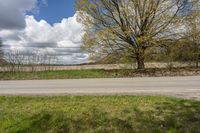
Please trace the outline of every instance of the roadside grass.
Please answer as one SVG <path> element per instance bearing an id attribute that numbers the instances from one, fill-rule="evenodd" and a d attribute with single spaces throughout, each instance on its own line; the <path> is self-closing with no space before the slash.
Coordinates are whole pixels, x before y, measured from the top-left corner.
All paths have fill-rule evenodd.
<path id="1" fill-rule="evenodd" d="M 106 71 L 102 70 L 66 70 L 64 71 L 51 71 L 33 72 L 16 72 L 12 73 L 10 72 L 4 72 L 0 73 L 0 79 L 5 80 L 13 80 L 20 79 L 18 80 L 36 79 L 68 79 L 75 78 L 73 79 L 88 78 L 99 78 L 114 77 L 111 74 L 113 73 L 107 73 Z"/>
<path id="2" fill-rule="evenodd" d="M 130 69 L 110 70 L 72 70 L 56 71 L 52 71 L 32 72 L 0 72 L 0 80 L 21 80 L 48 79 L 72 79 L 91 78 L 116 78 L 131 77 L 135 77 L 154 76 L 183 76 L 200 75 L 200 68 L 173 68 L 169 69 L 165 68 L 161 69 L 157 68 L 153 69 L 152 67 L 152 69 L 138 70 Z"/>
<path id="3" fill-rule="evenodd" d="M 181 132 L 195 133 L 200 132 L 200 101 L 185 100 L 165 97 L 135 96 L 66 96 L 61 97 L 0 97 L 0 132 L 3 133 L 65 133 L 69 132 L 88 133 L 101 132 L 108 133 L 112 132 L 119 133 L 132 133 L 136 132 L 161 133 L 170 132 L 174 133 Z"/>

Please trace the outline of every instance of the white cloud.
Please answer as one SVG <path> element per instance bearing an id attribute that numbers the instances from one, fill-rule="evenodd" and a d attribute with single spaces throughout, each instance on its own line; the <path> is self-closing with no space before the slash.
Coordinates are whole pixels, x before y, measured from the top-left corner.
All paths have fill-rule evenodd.
<path id="1" fill-rule="evenodd" d="M 80 46 L 81 38 L 81 37 L 83 34 L 83 32 L 82 25 L 76 21 L 76 15 L 77 17 L 76 13 L 73 17 L 65 18 L 59 23 L 56 23 L 52 26 L 49 24 L 44 20 L 39 21 L 39 22 L 35 20 L 33 16 L 26 16 L 26 24 L 27 26 L 21 36 L 21 39 L 25 41 L 25 43 L 40 42 L 55 42 L 59 44 L 63 47 L 67 46 L 67 47 L 71 46 L 72 47 L 76 46 Z"/>
<path id="2" fill-rule="evenodd" d="M 80 51 L 81 41 L 82 36 L 84 33 L 82 23 L 81 25 L 78 21 L 77 23 L 76 17 L 76 13 L 73 17 L 65 18 L 59 23 L 56 23 L 52 25 L 49 24 L 44 20 L 37 21 L 33 16 L 27 16 L 25 17 L 26 25 L 25 29 L 21 30 L 2 30 L 0 31 L 0 35 L 3 39 L 4 44 L 9 45 L 9 47 L 7 47 L 7 51 L 10 50 L 15 50 L 17 49 L 23 51 L 23 53 L 27 53 L 27 51 L 31 52 L 34 50 L 36 50 L 44 54 L 45 52 L 51 55 L 54 55 L 58 57 L 58 63 L 67 64 L 77 64 L 85 62 L 89 61 L 88 60 L 88 54 L 84 53 L 85 52 Z"/>
<path id="3" fill-rule="evenodd" d="M 52 42 L 54 40 L 53 35 L 54 34 L 53 31 L 53 27 L 50 26 L 52 25 L 50 25 L 44 20 L 39 21 L 39 22 L 35 20 L 33 16 L 26 16 L 26 25 L 27 25 L 25 29 L 20 36 L 21 36 L 21 38 L 24 42 L 25 43 L 42 42 Z"/>

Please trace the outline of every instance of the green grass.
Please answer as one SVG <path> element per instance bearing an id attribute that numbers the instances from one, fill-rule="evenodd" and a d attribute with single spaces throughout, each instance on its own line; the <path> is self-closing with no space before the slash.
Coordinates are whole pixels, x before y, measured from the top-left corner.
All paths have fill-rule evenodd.
<path id="1" fill-rule="evenodd" d="M 136 132 L 141 133 L 146 132 L 151 133 L 163 133 L 168 132 L 175 133 L 180 132 L 196 133 L 200 132 L 200 101 L 184 100 L 179 99 L 162 97 L 137 96 L 101 96 L 97 97 L 87 96 L 67 96 L 65 97 L 0 97 L 0 132 L 3 133 L 69 133 L 67 132 L 76 133 L 92 133 L 96 132 L 103 133 L 101 132 L 110 133 L 114 132 L 119 133 L 132 133 Z"/>
<path id="2" fill-rule="evenodd" d="M 200 75 L 200 69 L 198 68 L 174 68 L 170 69 L 155 69 L 135 70 L 126 69 L 116 70 L 73 70 L 57 71 L 53 71 L 33 72 L 13 72 L 15 73 L 9 72 L 0 72 L 0 80 L 23 80 L 42 79 L 72 79 L 91 78 L 120 78 L 127 77 L 154 76 L 174 76 L 193 75 Z"/>
<path id="3" fill-rule="evenodd" d="M 34 72 L 17 72 L 13 73 L 7 72 L 1 72 L 0 75 L 0 79 L 5 80 L 26 79 L 26 80 L 29 79 L 73 79 L 90 78 L 108 78 L 119 77 L 123 77 L 128 76 L 129 72 L 134 70 L 67 70 L 65 71 L 52 71 Z"/>
<path id="4" fill-rule="evenodd" d="M 33 72 L 14 72 L 16 73 L 4 72 L 0 73 L 0 79 L 8 80 L 11 79 L 44 79 L 68 79 L 75 78 L 73 79 L 86 78 L 94 78 L 113 77 L 114 71 L 113 73 L 109 73 L 103 70 L 67 70 L 65 71 L 51 71 Z"/>

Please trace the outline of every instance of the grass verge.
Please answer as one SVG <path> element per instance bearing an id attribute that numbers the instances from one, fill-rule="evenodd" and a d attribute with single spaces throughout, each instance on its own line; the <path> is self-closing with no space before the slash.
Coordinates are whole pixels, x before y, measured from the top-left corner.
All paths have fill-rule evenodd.
<path id="1" fill-rule="evenodd" d="M 129 133 L 138 132 L 138 133 L 145 132 L 151 133 L 180 132 L 200 132 L 200 101 L 184 100 L 164 97 L 134 96 L 101 96 L 97 97 L 87 96 L 67 96 L 65 97 L 0 97 L 0 132 L 5 133 L 54 133 L 77 132 L 89 133 L 98 132 L 102 133 L 103 132 Z"/>
<path id="2" fill-rule="evenodd" d="M 56 71 L 52 71 L 32 72 L 0 72 L 0 80 L 28 80 L 39 79 L 37 80 L 44 79 L 72 79 L 91 78 L 116 78 L 131 77 L 135 77 L 154 76 L 187 76 L 200 75 L 200 68 L 173 68 L 169 69 L 155 69 L 135 70 L 128 69 L 114 70 L 74 70 Z"/>

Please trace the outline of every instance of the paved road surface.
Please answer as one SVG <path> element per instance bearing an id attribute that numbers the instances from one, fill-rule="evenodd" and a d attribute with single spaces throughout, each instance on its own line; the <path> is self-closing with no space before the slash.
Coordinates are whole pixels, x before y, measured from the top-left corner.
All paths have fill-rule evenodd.
<path id="1" fill-rule="evenodd" d="M 173 96 L 177 97 L 195 99 L 200 100 L 200 76 L 194 76 L 192 77 L 166 77 L 152 78 L 154 77 L 146 78 L 134 78 L 112 79 L 82 79 L 76 80 L 78 79 L 70 80 L 39 80 L 29 81 L 31 80 L 23 81 L 0 81 L 0 95 L 35 95 L 33 96 L 47 95 L 51 96 L 52 95 L 117 95 L 115 94 L 124 95 L 158 95 Z"/>

